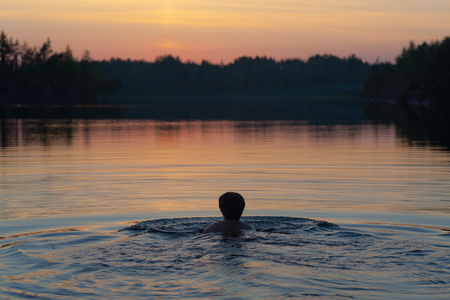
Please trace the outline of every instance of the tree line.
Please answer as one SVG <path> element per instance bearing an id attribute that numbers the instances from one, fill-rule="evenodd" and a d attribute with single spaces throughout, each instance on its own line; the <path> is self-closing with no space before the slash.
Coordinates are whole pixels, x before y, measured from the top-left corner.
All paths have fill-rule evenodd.
<path id="1" fill-rule="evenodd" d="M 446 37 L 441 41 L 436 41 L 429 43 L 425 42 L 417 46 L 412 41 L 408 48 L 404 48 L 402 52 L 396 59 L 396 64 L 386 63 L 380 63 L 373 65 L 369 74 L 366 80 L 364 89 L 362 95 L 366 100 L 389 100 L 401 104 L 413 103 L 415 104 L 420 103 L 435 106 L 450 105 L 450 37 Z"/>
<path id="2" fill-rule="evenodd" d="M 353 55 L 346 58 L 341 58 L 331 55 L 315 55 L 305 61 L 300 59 L 287 59 L 279 61 L 266 57 L 241 57 L 228 64 L 215 64 L 205 61 L 198 63 L 181 61 L 179 57 L 169 55 L 157 57 L 153 62 L 141 60 L 124 60 L 117 58 L 94 62 L 87 51 L 77 60 L 68 46 L 65 51 L 58 53 L 53 51 L 50 40 L 45 41 L 40 47 L 31 47 L 7 37 L 5 33 L 1 31 L 0 42 L 0 104 L 82 104 L 95 103 L 100 95 L 131 96 L 237 96 L 296 95 L 334 93 L 357 93 L 362 90 L 364 78 L 370 69 L 370 65 Z"/>
<path id="3" fill-rule="evenodd" d="M 150 97 L 183 96 L 289 96 L 344 93 L 356 95 L 362 92 L 363 99 L 390 100 L 398 103 L 417 102 L 421 103 L 450 104 L 450 38 L 416 46 L 413 42 L 396 58 L 396 63 L 378 63 L 371 65 L 352 55 L 346 58 L 341 58 L 331 55 L 315 55 L 306 60 L 298 59 L 286 59 L 277 61 L 269 57 L 241 57 L 228 64 L 215 64 L 205 61 L 198 63 L 188 61 L 183 63 L 180 58 L 169 55 L 157 57 L 152 63 L 147 61 L 113 58 L 109 60 L 92 61 L 87 50 L 80 59 L 75 58 L 69 47 L 58 53 L 53 51 L 50 40 L 45 41 L 40 47 L 32 47 L 9 38 L 2 30 L 0 37 L 0 104 L 47 104 L 71 105 L 96 103 L 101 95 L 113 95 L 117 98 L 135 96 Z"/>
<path id="4" fill-rule="evenodd" d="M 103 94 L 121 87 L 118 80 L 106 80 L 102 78 L 98 64 L 90 59 L 89 52 L 86 51 L 80 60 L 75 59 L 69 46 L 65 51 L 58 53 L 54 52 L 49 39 L 39 47 L 31 47 L 26 43 L 21 44 L 16 40 L 10 38 L 2 31 L 0 35 L 0 104 L 54 105 L 70 105 L 95 103 L 99 95 Z"/>
<path id="5" fill-rule="evenodd" d="M 192 62 L 182 62 L 179 57 L 168 55 L 159 57 L 153 62 L 130 60 L 125 60 L 113 58 L 107 61 L 98 62 L 102 73 L 120 80 L 122 87 L 116 94 L 122 96 L 246 96 L 275 95 L 298 95 L 324 93 L 358 93 L 362 91 L 364 79 L 371 66 L 357 58 L 353 55 L 347 58 L 341 58 L 331 55 L 316 55 L 305 61 L 298 59 L 288 59 L 279 61 L 266 57 L 241 57 L 228 64 L 213 64 L 204 60 L 199 64 Z"/>

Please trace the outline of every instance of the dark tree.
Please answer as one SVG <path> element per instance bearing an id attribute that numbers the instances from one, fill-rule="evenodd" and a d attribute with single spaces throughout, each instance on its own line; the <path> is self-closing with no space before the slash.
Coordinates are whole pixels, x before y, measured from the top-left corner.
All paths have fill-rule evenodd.
<path id="1" fill-rule="evenodd" d="M 397 57 L 395 65 L 387 64 L 378 64 L 374 65 L 366 81 L 363 96 L 365 98 L 379 100 L 388 99 L 402 104 L 409 103 L 420 103 L 435 106 L 446 106 L 450 104 L 450 38 L 447 37 L 441 41 L 429 43 L 425 42 L 417 47 L 412 41 L 408 48 L 404 48 L 401 54 Z"/>
<path id="2" fill-rule="evenodd" d="M 68 46 L 65 51 L 60 53 L 54 53 L 49 39 L 38 48 L 31 48 L 25 42 L 22 46 L 16 41 L 7 38 L 6 34 L 2 31 L 0 35 L 0 104 L 27 104 L 48 105 L 61 104 L 66 105 L 90 103 L 94 103 L 100 95 L 119 87 L 118 81 L 101 79 L 100 71 L 96 63 L 85 59 L 85 57 L 80 61 L 74 58 L 71 50 Z"/>

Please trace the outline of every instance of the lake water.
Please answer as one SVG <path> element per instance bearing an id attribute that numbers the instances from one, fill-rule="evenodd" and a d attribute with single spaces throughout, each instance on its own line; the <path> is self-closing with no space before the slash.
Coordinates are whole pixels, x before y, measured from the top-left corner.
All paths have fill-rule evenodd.
<path id="1" fill-rule="evenodd" d="M 393 122 L 372 122 L 362 117 L 346 122 L 292 120 L 288 121 L 200 120 L 171 121 L 142 119 L 71 120 L 1 119 L 0 176 L 0 298 L 64 299 L 145 298 L 210 298 L 215 297 L 239 299 L 259 298 L 388 299 L 448 299 L 450 295 L 450 157 L 448 145 L 411 138 L 406 130 Z M 216 199 L 225 191 L 239 191 L 247 201 L 243 219 L 257 229 L 237 236 L 200 233 L 207 224 L 220 219 Z"/>

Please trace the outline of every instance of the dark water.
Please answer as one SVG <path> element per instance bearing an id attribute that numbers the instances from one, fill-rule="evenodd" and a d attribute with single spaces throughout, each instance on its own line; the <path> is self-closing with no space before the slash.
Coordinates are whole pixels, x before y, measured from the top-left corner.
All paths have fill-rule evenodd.
<path id="1" fill-rule="evenodd" d="M 196 97 L 126 98 L 115 99 L 119 105 L 103 104 L 84 106 L 26 106 L 20 105 L 0 106 L 0 119 L 80 119 L 145 119 L 168 120 L 234 120 L 238 121 L 261 120 L 265 121 L 272 120 L 302 120 L 327 122 L 346 121 L 363 118 L 363 109 L 353 97 L 339 96 L 311 96 L 306 98 L 290 97 L 207 97 L 200 98 Z M 114 103 L 114 99 L 109 99 L 107 102 Z"/>
<path id="2" fill-rule="evenodd" d="M 248 217 L 243 220 L 255 227 L 256 231 L 246 231 L 238 235 L 214 234 L 200 234 L 201 230 L 216 218 L 178 218 L 149 220 L 115 230 L 101 231 L 72 228 L 45 231 L 23 236 L 18 235 L 5 237 L 1 240 L 0 257 L 2 273 L 0 280 L 0 294 L 2 298 L 62 299 L 149 298 L 177 299 L 182 298 L 211 298 L 215 297 L 239 299 L 302 298 L 337 299 L 445 299 L 449 297 L 450 281 L 450 229 L 425 228 L 382 224 L 337 224 L 305 218 L 268 217 Z"/>

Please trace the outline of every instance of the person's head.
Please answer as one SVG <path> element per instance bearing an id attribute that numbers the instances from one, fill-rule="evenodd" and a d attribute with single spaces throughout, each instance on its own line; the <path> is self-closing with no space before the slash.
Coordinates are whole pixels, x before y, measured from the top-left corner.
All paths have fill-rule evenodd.
<path id="1" fill-rule="evenodd" d="M 245 206 L 245 202 L 243 197 L 239 193 L 231 192 L 227 192 L 219 197 L 219 207 L 223 215 L 226 220 L 239 220 L 243 212 Z"/>

